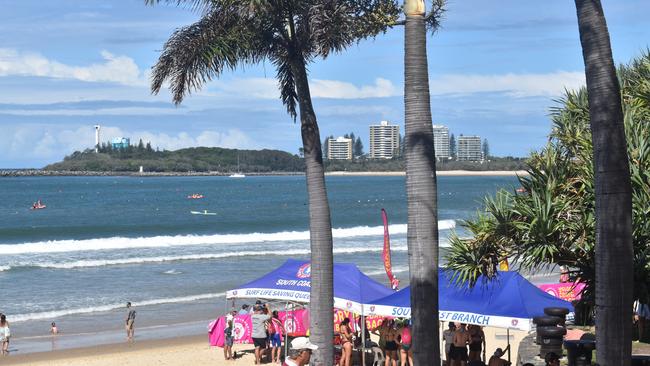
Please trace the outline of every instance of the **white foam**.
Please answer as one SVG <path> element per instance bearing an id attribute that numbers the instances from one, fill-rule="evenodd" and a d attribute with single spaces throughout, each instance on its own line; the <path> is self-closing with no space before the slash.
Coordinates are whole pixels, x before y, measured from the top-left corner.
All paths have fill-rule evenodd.
<path id="1" fill-rule="evenodd" d="M 401 266 L 399 267 L 394 267 L 393 266 L 392 271 L 394 274 L 399 273 L 408 272 L 410 268 Z M 371 276 L 375 276 L 385 274 L 385 269 L 380 269 L 382 270 L 376 270 L 365 272 L 366 275 Z"/>
<path id="2" fill-rule="evenodd" d="M 307 255 L 311 252 L 307 249 L 293 249 L 295 250 L 255 251 L 229 252 L 224 253 L 202 254 L 170 256 L 148 257 L 140 257 L 100 260 L 86 260 L 57 263 L 52 262 L 42 263 L 21 263 L 21 266 L 31 266 L 44 268 L 63 269 L 67 269 L 121 265 L 154 263 L 180 261 L 217 259 L 250 256 L 280 256 Z M 378 252 L 382 251 L 382 247 L 368 247 L 336 248 L 333 250 L 334 254 L 348 254 L 368 252 Z M 405 251 L 408 249 L 404 246 L 390 248 L 394 251 Z M 178 274 L 167 271 L 166 274 Z"/>
<path id="3" fill-rule="evenodd" d="M 71 309 L 66 309 L 51 311 L 11 315 L 12 314 L 8 314 L 8 318 L 13 322 L 21 322 L 31 320 L 48 319 L 53 319 L 64 316 L 69 315 L 84 314 L 102 312 L 106 312 L 118 309 L 124 308 L 124 303 L 115 303 L 91 307 Z M 165 304 L 187 302 L 208 299 L 226 296 L 224 292 L 220 293 L 212 293 L 170 298 L 165 298 L 146 300 L 139 302 L 132 302 L 133 306 L 145 306 Z"/>
<path id="4" fill-rule="evenodd" d="M 183 272 L 173 269 L 165 271 L 164 270 L 163 274 L 167 274 L 172 275 L 182 274 Z"/>
<path id="5" fill-rule="evenodd" d="M 13 267 L 10 266 L 0 266 L 0 272 L 4 271 L 8 271 L 9 270 Z"/>
<path id="6" fill-rule="evenodd" d="M 134 238 L 124 237 L 117 237 L 76 240 L 59 240 L 17 244 L 0 244 L 0 251 L 3 255 L 64 252 L 109 250 L 139 248 L 187 246 L 196 245 L 215 245 L 286 241 L 309 240 L 310 231 L 286 231 L 273 233 L 222 234 L 210 235 L 188 235 L 141 237 Z M 333 229 L 333 238 L 344 238 L 368 236 L 383 237 L 383 226 L 357 226 L 359 227 Z M 406 234 L 407 228 L 406 224 L 389 225 L 389 231 L 391 235 L 398 234 Z M 440 220 L 439 225 L 439 230 L 447 230 L 455 227 L 455 220 Z"/>

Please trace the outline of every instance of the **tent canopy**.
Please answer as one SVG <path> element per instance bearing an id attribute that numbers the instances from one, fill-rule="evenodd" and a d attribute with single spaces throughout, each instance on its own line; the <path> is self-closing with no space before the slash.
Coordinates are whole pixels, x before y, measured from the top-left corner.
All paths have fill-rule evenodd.
<path id="1" fill-rule="evenodd" d="M 262 298 L 272 300 L 278 300 L 308 303 L 310 299 L 311 271 L 310 261 L 288 259 L 283 265 L 263 276 L 226 293 L 226 299 L 249 298 Z M 334 263 L 334 308 L 351 311 L 360 314 L 363 310 L 363 304 L 375 299 L 386 296 L 394 292 L 390 289 L 362 273 L 354 264 L 342 263 Z"/>
<path id="2" fill-rule="evenodd" d="M 516 272 L 499 272 L 496 278 L 485 282 L 482 276 L 473 289 L 466 285 L 458 286 L 450 281 L 452 275 L 443 270 L 439 271 L 439 320 L 523 330 L 531 330 L 531 319 L 536 316 L 544 315 L 543 309 L 547 307 L 565 307 L 573 311 L 573 306 L 568 302 L 554 297 L 538 288 Z M 386 297 L 375 300 L 365 306 L 369 315 L 378 315 L 398 317 L 410 317 L 410 288 L 409 287 Z"/>

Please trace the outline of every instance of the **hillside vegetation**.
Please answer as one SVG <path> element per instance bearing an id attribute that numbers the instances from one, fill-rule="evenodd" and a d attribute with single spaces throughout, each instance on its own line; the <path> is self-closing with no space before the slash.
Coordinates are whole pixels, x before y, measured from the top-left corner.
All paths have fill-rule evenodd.
<path id="1" fill-rule="evenodd" d="M 146 172 L 201 172 L 216 171 L 225 173 L 238 171 L 249 172 L 296 172 L 304 170 L 304 163 L 300 157 L 278 150 L 244 150 L 200 147 L 183 149 L 172 151 L 158 151 L 147 149 L 139 149 L 132 145 L 129 149 L 115 150 L 103 150 L 96 154 L 93 150 L 78 151 L 64 158 L 62 162 L 51 164 L 43 168 L 47 170 L 70 171 L 116 171 L 133 172 L 138 171 L 141 165 Z"/>
<path id="2" fill-rule="evenodd" d="M 114 150 L 103 146 L 98 154 L 92 150 L 78 151 L 68 156 L 61 162 L 48 165 L 43 169 L 48 171 L 107 172 L 137 172 L 141 165 L 146 172 L 213 172 L 230 173 L 240 171 L 246 173 L 289 172 L 304 172 L 304 162 L 300 156 L 277 150 L 245 150 L 203 147 L 182 149 L 173 151 L 157 151 L 148 146 L 131 146 L 126 149 Z M 347 171 L 354 172 L 377 171 L 404 171 L 404 160 L 399 158 L 385 160 L 360 158 L 351 161 L 335 160 L 325 161 L 326 171 Z M 478 171 L 501 170 L 520 170 L 525 168 L 525 160 L 517 158 L 492 158 L 484 163 L 451 161 L 438 162 L 437 170 L 463 170 Z"/>

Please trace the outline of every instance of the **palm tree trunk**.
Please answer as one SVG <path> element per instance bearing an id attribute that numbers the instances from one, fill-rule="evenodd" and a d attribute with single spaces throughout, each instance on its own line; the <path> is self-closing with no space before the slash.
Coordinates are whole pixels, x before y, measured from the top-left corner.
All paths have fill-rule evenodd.
<path id="1" fill-rule="evenodd" d="M 426 31 L 423 14 L 417 10 L 423 10 L 423 4 L 418 0 L 419 4 L 404 4 L 407 10 L 405 26 L 405 136 L 406 182 L 408 206 L 408 221 L 407 238 L 411 291 L 412 343 L 415 365 L 440 365 L 438 315 L 438 239 L 437 216 L 437 193 L 432 121 L 430 105 L 426 47 Z M 407 9 L 416 9 L 410 13 Z"/>
<path id="2" fill-rule="evenodd" d="M 632 316 L 633 282 L 632 207 L 630 174 L 629 169 L 620 90 L 612 55 L 608 30 L 600 0 L 575 0 L 586 76 L 593 147 L 595 180 L 596 250 L 596 325 L 597 361 L 604 365 L 630 365 L 632 336 L 630 322 Z"/>
<path id="3" fill-rule="evenodd" d="M 323 163 L 320 136 L 315 113 L 312 105 L 306 69 L 303 59 L 294 59 L 291 66 L 295 80 L 299 106 L 306 172 L 307 188 L 309 200 L 311 265 L 310 325 L 310 340 L 320 347 L 313 355 L 310 364 L 319 366 L 323 365 L 328 366 L 333 365 L 333 245 L 330 212 L 325 184 Z"/>

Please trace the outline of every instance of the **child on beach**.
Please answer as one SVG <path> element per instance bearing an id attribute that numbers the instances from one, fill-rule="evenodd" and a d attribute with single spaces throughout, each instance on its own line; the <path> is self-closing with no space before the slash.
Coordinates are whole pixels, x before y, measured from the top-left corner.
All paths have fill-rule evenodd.
<path id="1" fill-rule="evenodd" d="M 51 325 L 50 333 L 53 335 L 54 335 L 58 334 L 59 330 L 58 332 L 58 327 L 57 327 L 55 322 L 52 322 Z"/>
<path id="2" fill-rule="evenodd" d="M 126 326 L 127 340 L 129 341 L 133 340 L 134 334 L 134 322 L 136 315 L 136 311 L 132 309 L 131 308 L 131 302 L 127 302 L 126 307 L 128 311 L 126 319 L 125 318 Z"/>
<path id="3" fill-rule="evenodd" d="M 224 330 L 225 341 L 224 346 L 224 356 L 225 360 L 234 360 L 232 353 L 232 346 L 234 342 L 233 329 L 233 321 L 234 320 L 230 319 L 227 322 L 227 326 Z"/>
<path id="4" fill-rule="evenodd" d="M 10 330 L 9 325 L 4 314 L 0 314 L 0 332 L 1 354 L 5 355 L 9 354 L 8 349 L 11 333 Z"/>

